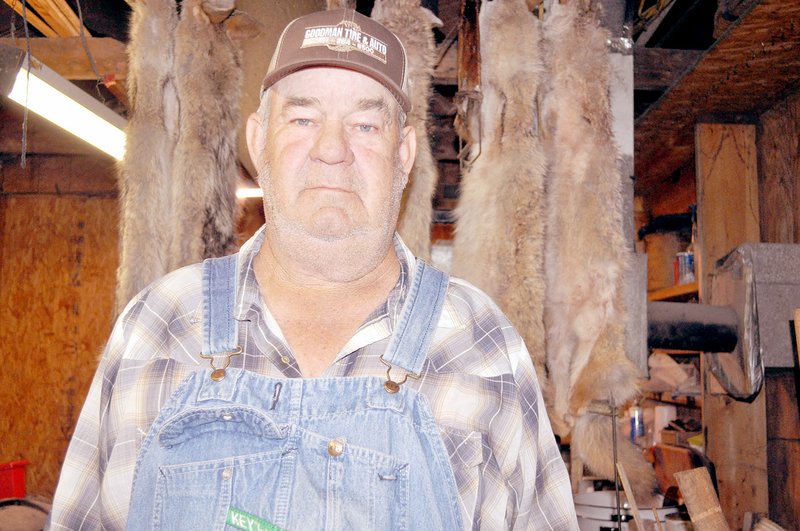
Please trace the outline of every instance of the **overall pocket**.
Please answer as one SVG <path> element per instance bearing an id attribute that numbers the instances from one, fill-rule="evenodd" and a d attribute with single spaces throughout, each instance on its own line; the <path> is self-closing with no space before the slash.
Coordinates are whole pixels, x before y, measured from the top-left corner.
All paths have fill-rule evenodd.
<path id="1" fill-rule="evenodd" d="M 287 437 L 288 426 L 280 426 L 259 410 L 243 406 L 227 406 L 215 408 L 192 408 L 166 421 L 160 429 L 152 447 L 142 464 L 143 470 L 154 469 L 155 475 L 149 476 L 151 485 L 136 486 L 137 496 L 151 497 L 152 502 L 143 504 L 143 510 L 150 504 L 152 519 L 145 527 L 149 529 L 224 529 L 229 518 L 245 514 L 257 516 L 260 521 L 268 522 L 279 517 L 281 510 L 279 498 L 275 494 L 292 476 L 294 450 Z"/>
<path id="2" fill-rule="evenodd" d="M 322 529 L 330 530 L 383 529 L 402 530 L 408 528 L 408 507 L 410 479 L 410 465 L 386 453 L 370 448 L 350 443 L 344 438 L 331 437 L 310 430 L 298 429 L 298 451 L 287 528 L 307 530 Z"/>

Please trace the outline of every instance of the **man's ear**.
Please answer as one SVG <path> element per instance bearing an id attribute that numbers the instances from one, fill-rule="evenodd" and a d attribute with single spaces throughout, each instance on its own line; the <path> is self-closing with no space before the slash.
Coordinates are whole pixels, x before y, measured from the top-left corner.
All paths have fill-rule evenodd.
<path id="1" fill-rule="evenodd" d="M 399 153 L 402 164 L 406 174 L 409 174 L 413 166 L 416 154 L 416 133 L 413 126 L 405 126 L 402 132 Z"/>
<path id="2" fill-rule="evenodd" d="M 246 125 L 246 139 L 249 155 L 257 172 L 261 165 L 261 153 L 264 148 L 264 136 L 260 116 L 256 113 L 252 113 L 248 118 Z"/>

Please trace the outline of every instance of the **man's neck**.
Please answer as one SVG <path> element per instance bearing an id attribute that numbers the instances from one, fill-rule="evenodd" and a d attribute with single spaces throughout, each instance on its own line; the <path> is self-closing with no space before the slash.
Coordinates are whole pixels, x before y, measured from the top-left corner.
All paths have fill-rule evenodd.
<path id="1" fill-rule="evenodd" d="M 347 342 L 373 310 L 384 302 L 398 280 L 400 273 L 400 264 L 393 246 L 379 264 L 358 278 L 344 281 L 332 280 L 336 275 L 326 276 L 320 273 L 320 262 L 324 263 L 327 257 L 323 254 L 314 265 L 297 263 L 275 252 L 267 239 L 255 259 L 254 267 L 261 295 L 278 323 L 305 376 L 318 376 L 324 372 Z"/>

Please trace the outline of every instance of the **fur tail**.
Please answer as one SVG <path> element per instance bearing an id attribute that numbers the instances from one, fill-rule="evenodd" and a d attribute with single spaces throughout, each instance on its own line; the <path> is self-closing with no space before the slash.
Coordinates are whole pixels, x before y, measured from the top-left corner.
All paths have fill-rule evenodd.
<path id="1" fill-rule="evenodd" d="M 613 480 L 615 473 L 613 445 L 612 420 L 607 416 L 588 412 L 576 419 L 572 432 L 571 450 L 580 458 L 592 473 L 604 478 Z M 657 485 L 653 468 L 644 458 L 640 449 L 622 434 L 617 432 L 617 461 L 622 464 L 630 481 L 634 497 L 638 505 L 646 507 L 653 506 Z"/>

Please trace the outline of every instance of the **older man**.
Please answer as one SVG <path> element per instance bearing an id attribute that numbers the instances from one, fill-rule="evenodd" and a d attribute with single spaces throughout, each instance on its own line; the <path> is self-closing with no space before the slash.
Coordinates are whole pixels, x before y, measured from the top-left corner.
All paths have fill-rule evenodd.
<path id="1" fill-rule="evenodd" d="M 291 22 L 282 35 L 264 83 L 261 107 L 248 121 L 247 140 L 263 188 L 266 224 L 236 255 L 181 269 L 158 281 L 130 303 L 111 335 L 68 451 L 51 516 L 51 528 L 197 529 L 230 527 L 244 529 L 573 529 L 577 527 L 567 475 L 550 427 L 529 356 L 517 332 L 484 293 L 415 259 L 395 233 L 400 200 L 416 151 L 415 131 L 403 123 L 411 105 L 406 92 L 406 57 L 400 41 L 384 27 L 350 9 L 314 13 Z"/>

